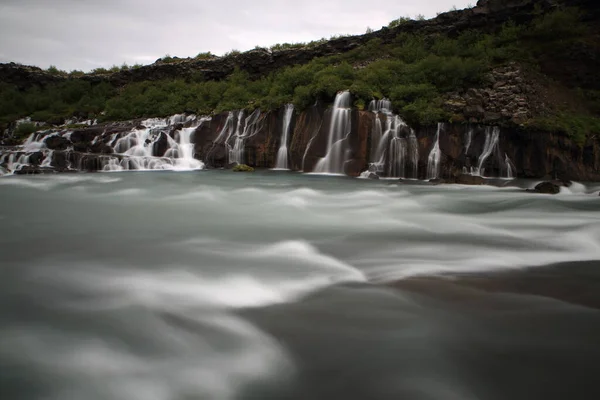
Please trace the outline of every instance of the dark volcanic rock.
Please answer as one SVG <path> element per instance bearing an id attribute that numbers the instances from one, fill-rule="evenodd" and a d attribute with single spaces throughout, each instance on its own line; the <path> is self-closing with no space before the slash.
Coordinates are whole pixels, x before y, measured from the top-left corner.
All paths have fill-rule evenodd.
<path id="1" fill-rule="evenodd" d="M 111 154 L 114 152 L 113 151 L 112 147 L 111 147 L 105 143 L 98 141 L 90 146 L 89 149 L 92 153 L 105 154 Z"/>
<path id="2" fill-rule="evenodd" d="M 69 140 L 61 136 L 56 135 L 52 135 L 48 137 L 44 140 L 44 141 L 49 150 L 66 150 L 71 143 Z"/>
<path id="3" fill-rule="evenodd" d="M 470 185 L 481 185 L 485 184 L 485 179 L 483 178 L 484 177 L 465 174 L 460 175 L 456 177 L 456 182 L 457 184 Z"/>
<path id="4" fill-rule="evenodd" d="M 159 135 L 158 139 L 153 143 L 153 155 L 160 157 L 163 157 L 165 153 L 169 148 L 169 144 L 167 135 L 165 132 L 161 132 Z"/>
<path id="5" fill-rule="evenodd" d="M 546 181 L 548 182 L 543 182 L 537 185 L 536 186 L 534 190 L 535 192 L 545 194 L 558 194 L 560 191 L 560 186 L 557 185 L 551 182 Z"/>

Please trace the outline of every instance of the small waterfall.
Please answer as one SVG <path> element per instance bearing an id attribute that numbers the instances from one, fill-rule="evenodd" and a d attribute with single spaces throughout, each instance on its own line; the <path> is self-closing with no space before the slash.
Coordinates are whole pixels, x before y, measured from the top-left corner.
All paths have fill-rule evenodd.
<path id="1" fill-rule="evenodd" d="M 466 156 L 468 152 L 471 144 L 472 143 L 473 129 L 471 128 L 469 128 L 465 134 L 465 150 L 464 152 Z"/>
<path id="2" fill-rule="evenodd" d="M 369 110 L 375 114 L 375 118 L 371 146 L 371 162 L 369 170 L 380 174 L 384 174 L 389 177 L 405 177 L 405 167 L 408 150 L 408 144 L 406 138 L 401 137 L 401 131 L 407 127 L 406 123 L 398 116 L 391 113 L 391 102 L 386 99 L 381 100 L 373 100 L 369 106 Z M 382 134 L 382 127 L 379 114 L 385 115 L 385 129 Z"/>
<path id="3" fill-rule="evenodd" d="M 506 178 L 513 179 L 514 177 L 514 165 L 506 153 L 505 154 L 505 161 L 506 169 L 507 175 L 506 173 Z"/>
<path id="4" fill-rule="evenodd" d="M 244 153 L 245 143 L 248 138 L 252 137 L 258 133 L 262 127 L 261 122 L 261 111 L 257 109 L 244 120 L 243 128 L 241 122 L 244 116 L 243 111 L 240 111 L 237 128 L 235 133 L 233 136 L 234 142 L 232 147 L 230 147 L 229 156 L 229 163 L 243 164 L 245 160 Z"/>
<path id="5" fill-rule="evenodd" d="M 390 102 L 386 100 L 372 100 L 369 105 L 369 111 L 375 114 L 373 130 L 371 137 L 371 151 L 370 160 L 378 160 L 377 151 L 380 145 L 382 138 L 383 134 L 383 130 L 379 113 L 383 112 L 383 110 L 389 110 L 391 106 Z"/>
<path id="6" fill-rule="evenodd" d="M 345 147 L 345 141 L 351 131 L 351 96 L 348 90 L 337 94 L 334 103 L 331 115 L 331 122 L 328 134 L 328 140 L 327 149 L 325 157 L 318 161 L 313 172 L 322 173 L 327 173 L 342 174 L 344 171 L 344 165 L 346 161 Z"/>
<path id="7" fill-rule="evenodd" d="M 51 167 L 51 164 L 53 159 L 54 151 L 52 150 L 48 151 L 48 152 L 40 165 L 42 167 Z"/>
<path id="8" fill-rule="evenodd" d="M 372 100 L 369 105 L 369 111 L 376 113 L 382 112 L 383 113 L 391 113 L 391 101 L 387 99 L 383 99 L 379 100 Z"/>
<path id="9" fill-rule="evenodd" d="M 427 179 L 435 179 L 439 178 L 440 172 L 441 150 L 440 152 L 439 140 L 443 125 L 442 123 L 438 123 L 436 135 L 434 144 L 432 149 L 428 157 L 427 175 Z"/>
<path id="10" fill-rule="evenodd" d="M 498 150 L 499 139 L 500 131 L 500 127 L 487 127 L 485 133 L 486 137 L 483 150 L 481 155 L 479 156 L 477 168 L 473 171 L 473 175 L 484 176 L 485 172 L 484 164 L 492 154 L 493 154 L 494 150 Z"/>
<path id="11" fill-rule="evenodd" d="M 293 104 L 287 104 L 285 107 L 283 122 L 282 133 L 280 147 L 277 154 L 275 169 L 288 169 L 288 140 L 289 134 L 291 127 L 291 122 L 294 110 Z"/>
<path id="12" fill-rule="evenodd" d="M 405 177 L 405 163 L 407 151 L 407 143 L 405 138 L 395 137 L 391 139 L 389 151 L 388 174 L 389 177 Z"/>
<path id="13" fill-rule="evenodd" d="M 418 173 L 419 151 L 419 145 L 415 133 L 411 130 L 409 137 L 408 148 L 409 146 L 410 160 L 413 168 L 411 176 L 412 179 L 418 179 Z"/>

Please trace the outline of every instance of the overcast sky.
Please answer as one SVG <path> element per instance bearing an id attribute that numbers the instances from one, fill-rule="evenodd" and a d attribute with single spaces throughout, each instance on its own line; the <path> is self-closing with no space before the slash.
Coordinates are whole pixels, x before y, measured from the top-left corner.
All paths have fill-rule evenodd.
<path id="1" fill-rule="evenodd" d="M 453 7 L 464 8 L 477 0 L 379 0 L 374 2 L 362 0 L 160 0 L 0 0 L 0 62 L 13 61 L 46 68 L 52 64 L 63 70 L 79 69 L 87 71 L 97 67 L 137 63 L 148 64 L 167 54 L 182 57 L 194 56 L 200 52 L 210 51 L 219 56 L 232 49 L 244 51 L 259 45 L 266 47 L 276 43 L 309 41 L 340 34 L 363 34 L 368 26 L 377 30 L 399 16 L 414 16 L 421 14 L 432 18 L 437 12 L 448 11 Z"/>

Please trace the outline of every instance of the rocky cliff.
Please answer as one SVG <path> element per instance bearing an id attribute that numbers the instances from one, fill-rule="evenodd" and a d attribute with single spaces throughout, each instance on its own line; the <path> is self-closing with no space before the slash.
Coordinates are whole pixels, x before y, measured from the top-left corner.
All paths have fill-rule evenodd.
<path id="1" fill-rule="evenodd" d="M 484 83 L 444 94 L 442 107 L 452 117 L 450 122 L 437 127 L 409 127 L 387 107 L 378 105 L 368 111 L 354 108 L 344 116 L 348 131 L 332 133 L 332 119 L 340 119 L 339 111 L 319 103 L 293 115 L 287 149 L 289 170 L 312 172 L 324 158 L 339 164 L 338 170 L 354 177 L 367 170 L 380 176 L 453 179 L 464 172 L 475 176 L 500 177 L 554 178 L 578 180 L 600 180 L 600 143 L 598 135 L 592 134 L 577 142 L 565 135 L 526 128 L 527 121 L 540 116 L 551 116 L 564 99 L 555 93 L 561 87 L 599 89 L 600 49 L 597 33 L 600 6 L 593 0 L 480 0 L 475 8 L 445 13 L 429 21 L 406 21 L 394 28 L 385 28 L 365 35 L 344 37 L 316 45 L 287 50 L 273 51 L 262 49 L 222 57 L 180 60 L 169 63 L 159 61 L 149 66 L 106 74 L 87 74 L 78 78 L 52 74 L 38 68 L 0 63 L 0 82 L 17 85 L 21 90 L 35 85 L 42 86 L 68 79 L 80 79 L 94 83 L 107 82 L 118 87 L 134 82 L 198 76 L 206 80 L 222 80 L 236 68 L 247 71 L 251 78 L 261 76 L 286 66 L 306 63 L 315 58 L 347 52 L 375 39 L 389 44 L 401 33 L 418 33 L 425 36 L 446 35 L 452 37 L 469 30 L 496 31 L 507 21 L 526 23 L 541 13 L 567 5 L 579 6 L 595 30 L 589 40 L 578 41 L 560 62 L 553 62 L 551 51 L 542 57 L 539 71 L 529 71 L 517 62 L 504 64 L 490 71 Z M 103 124 L 73 129 L 59 127 L 33 135 L 23 146 L 0 148 L 0 173 L 31 173 L 78 170 L 160 169 L 197 168 L 204 163 L 207 168 L 226 168 L 237 162 L 260 168 L 273 168 L 281 145 L 284 113 L 281 109 L 265 113 L 256 110 L 250 114 L 238 110 L 202 118 L 181 115 L 168 119 L 139 120 Z M 545 83 L 537 78 L 544 75 Z"/>
<path id="2" fill-rule="evenodd" d="M 70 77 L 57 74 L 53 74 L 36 67 L 24 66 L 14 63 L 0 64 L 0 82 L 14 84 L 21 88 L 25 88 L 35 85 L 43 86 L 49 83 L 70 79 L 80 79 L 94 83 L 108 82 L 119 87 L 131 82 L 149 81 L 194 76 L 209 80 L 220 80 L 231 74 L 236 67 L 248 72 L 254 78 L 282 68 L 286 66 L 303 64 L 315 58 L 343 53 L 365 44 L 373 39 L 379 39 L 384 43 L 390 43 L 401 33 L 418 33 L 426 36 L 440 34 L 455 36 L 467 30 L 477 30 L 483 32 L 494 32 L 509 20 L 525 24 L 541 13 L 566 5 L 578 6 L 585 11 L 585 18 L 592 22 L 600 19 L 599 4 L 593 0 L 479 0 L 474 8 L 443 13 L 430 20 L 409 20 L 392 29 L 384 27 L 380 30 L 362 35 L 341 37 L 311 46 L 273 51 L 265 48 L 261 48 L 242 53 L 204 59 L 177 59 L 173 62 L 164 62 L 159 60 L 153 64 L 138 68 L 103 74 L 87 74 L 80 77 Z M 595 74 L 599 65 L 598 49 L 582 44 L 581 48 L 573 49 L 571 62 L 566 72 L 549 62 L 546 66 L 549 72 L 576 85 L 591 87 L 600 87 L 600 83 Z"/>
<path id="3" fill-rule="evenodd" d="M 440 124 L 437 128 L 424 128 L 415 132 L 386 110 L 362 111 L 353 108 L 349 115 L 348 133 L 339 144 L 341 168 L 346 175 L 357 176 L 368 169 L 383 177 L 453 179 L 462 174 L 491 177 L 553 178 L 569 180 L 600 181 L 600 142 L 594 138 L 581 145 L 561 135 L 469 124 Z M 72 129 L 62 129 L 34 134 L 25 145 L 0 149 L 0 171 L 20 173 L 145 169 L 201 168 L 200 160 L 209 168 L 223 168 L 239 162 L 258 168 L 273 168 L 282 137 L 284 110 L 245 115 L 242 111 L 219 114 L 211 118 L 179 115 L 167 120 L 130 121 Z M 331 120 L 336 110 L 317 105 L 293 116 L 287 146 L 289 153 L 288 169 L 308 172 L 314 171 L 316 164 L 330 153 Z M 436 139 L 440 150 L 434 176 L 430 176 Z"/>

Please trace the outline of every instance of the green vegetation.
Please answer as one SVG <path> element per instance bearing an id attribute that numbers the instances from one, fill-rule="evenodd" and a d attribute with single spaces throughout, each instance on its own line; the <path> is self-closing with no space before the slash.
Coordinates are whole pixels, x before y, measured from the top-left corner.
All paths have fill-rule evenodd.
<path id="1" fill-rule="evenodd" d="M 166 55 L 160 59 L 159 60 L 160 62 L 165 63 L 172 63 L 180 61 L 181 60 L 177 57 L 173 57 L 168 54 Z"/>
<path id="2" fill-rule="evenodd" d="M 208 52 L 202 52 L 198 54 L 195 58 L 195 59 L 199 60 L 210 59 L 215 57 L 217 56 L 213 55 L 210 51 Z"/>
<path id="3" fill-rule="evenodd" d="M 254 172 L 254 168 L 249 166 L 245 164 L 238 164 L 231 170 L 234 172 Z"/>
<path id="4" fill-rule="evenodd" d="M 409 17 L 401 17 L 392 21 L 388 24 L 388 28 L 392 29 L 411 21 L 412 19 Z"/>
<path id="5" fill-rule="evenodd" d="M 528 127 L 538 129 L 543 131 L 561 133 L 565 134 L 574 140 L 578 144 L 582 145 L 591 134 L 596 134 L 600 133 L 600 118 L 587 115 L 568 113 L 561 113 L 548 117 L 535 119 L 529 122 Z"/>
<path id="6" fill-rule="evenodd" d="M 467 31 L 454 38 L 443 35 L 422 36 L 399 31 L 392 42 L 386 43 L 376 38 L 346 53 L 314 59 L 306 64 L 289 66 L 255 79 L 239 68 L 222 81 L 206 81 L 201 73 L 184 78 L 131 83 L 118 89 L 106 83 L 93 84 L 75 79 L 49 85 L 43 90 L 36 87 L 23 91 L 5 84 L 0 84 L 0 125 L 28 115 L 35 121 L 48 122 L 73 115 L 104 120 L 120 120 L 153 116 L 164 116 L 191 110 L 203 115 L 236 109 L 254 109 L 271 110 L 289 102 L 293 102 L 297 110 L 303 110 L 318 101 L 332 102 L 338 90 L 351 90 L 356 106 L 363 109 L 374 98 L 390 98 L 395 110 L 412 125 L 427 125 L 446 120 L 461 121 L 460 117 L 447 114 L 441 106 L 446 93 L 484 85 L 488 71 L 493 67 L 515 59 L 536 69 L 546 53 L 555 58 L 568 57 L 568 48 L 588 35 L 588 27 L 580 21 L 580 14 L 576 9 L 566 8 L 536 18 L 529 26 L 507 23 L 495 34 Z M 531 126 L 542 126 L 566 133 L 578 139 L 587 134 L 586 126 L 597 126 L 583 115 L 571 115 L 566 111 L 553 119 L 534 121 Z M 281 44 L 270 47 L 272 51 L 315 47 L 327 41 L 323 39 L 309 43 Z M 580 97 L 592 104 L 600 104 L 598 92 L 581 90 Z M 410 18 L 399 18 L 388 25 L 394 27 L 408 22 Z M 211 53 L 199 53 L 196 60 L 214 57 Z M 180 59 L 166 55 L 161 62 L 174 62 Z M 110 70 L 98 68 L 92 73 L 105 74 Z M 115 71 L 131 68 L 125 65 L 111 68 Z M 236 49 L 225 56 L 241 54 Z M 80 72 L 73 71 L 73 76 L 79 76 Z"/>
<path id="7" fill-rule="evenodd" d="M 67 72 L 59 70 L 56 66 L 52 65 L 46 70 L 46 71 L 51 74 L 57 75 L 61 74 L 65 74 Z"/>

